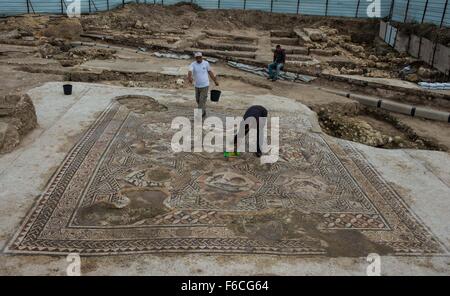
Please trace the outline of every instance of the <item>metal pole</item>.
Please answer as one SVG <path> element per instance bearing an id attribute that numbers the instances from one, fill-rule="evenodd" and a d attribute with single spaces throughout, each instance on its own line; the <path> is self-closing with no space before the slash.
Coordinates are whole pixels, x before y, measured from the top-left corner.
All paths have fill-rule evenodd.
<path id="1" fill-rule="evenodd" d="M 300 0 L 298 0 L 297 3 L 297 14 L 299 14 Z"/>
<path id="2" fill-rule="evenodd" d="M 407 3 L 406 9 L 405 12 L 404 23 L 406 23 L 407 19 L 407 17 L 409 9 L 410 0 L 408 0 Z"/>
<path id="3" fill-rule="evenodd" d="M 109 4 L 109 0 L 107 0 L 107 10 L 109 10 L 110 9 Z"/>
<path id="4" fill-rule="evenodd" d="M 440 27 L 444 26 L 443 25 L 444 20 L 448 6 L 448 0 L 446 0 L 444 8 L 443 13 L 441 20 Z"/>
<path id="5" fill-rule="evenodd" d="M 325 15 L 326 17 L 328 14 L 328 5 L 329 1 L 327 0 L 326 1 Z"/>
<path id="6" fill-rule="evenodd" d="M 244 0 L 244 6 L 243 8 L 245 11 L 246 7 L 246 0 Z"/>
<path id="7" fill-rule="evenodd" d="M 273 12 L 273 0 L 271 0 L 271 7 L 270 12 Z"/>
<path id="8" fill-rule="evenodd" d="M 63 1 L 63 0 L 60 1 L 61 11 L 62 16 L 64 14 Z"/>
<path id="9" fill-rule="evenodd" d="M 419 44 L 418 55 L 417 53 L 418 56 L 416 57 L 420 58 L 421 52 L 422 42 L 422 38 L 421 36 L 419 40 Z"/>
<path id="10" fill-rule="evenodd" d="M 220 0 L 218 0 L 218 9 L 220 9 L 220 2 L 221 4 Z"/>
<path id="11" fill-rule="evenodd" d="M 436 40 L 434 44 L 433 55 L 432 54 L 431 66 L 434 67 L 435 56 L 437 48 L 438 43 L 437 40 Z"/>
<path id="12" fill-rule="evenodd" d="M 29 15 L 30 11 L 29 0 L 26 1 L 27 7 L 27 12 Z"/>
<path id="13" fill-rule="evenodd" d="M 386 37 L 388 28 L 390 25 L 390 23 L 388 22 L 386 22 L 385 30 L 384 35 L 384 39 L 382 40 L 386 42 Z"/>
<path id="14" fill-rule="evenodd" d="M 423 23 L 425 18 L 428 6 L 428 4 L 429 0 L 426 0 L 426 1 L 423 14 L 422 18 L 421 23 Z"/>
<path id="15" fill-rule="evenodd" d="M 87 0 L 89 1 L 89 13 L 91 13 L 91 0 Z"/>
<path id="16" fill-rule="evenodd" d="M 358 16 L 359 11 L 360 3 L 361 0 L 358 0 L 356 9 L 355 18 L 359 17 Z"/>
<path id="17" fill-rule="evenodd" d="M 392 1 L 389 14 L 389 21 L 392 19 L 393 11 L 395 4 L 395 0 L 392 0 Z"/>
<path id="18" fill-rule="evenodd" d="M 411 34 L 408 35 L 408 40 L 407 51 L 405 52 L 409 53 L 411 44 Z"/>

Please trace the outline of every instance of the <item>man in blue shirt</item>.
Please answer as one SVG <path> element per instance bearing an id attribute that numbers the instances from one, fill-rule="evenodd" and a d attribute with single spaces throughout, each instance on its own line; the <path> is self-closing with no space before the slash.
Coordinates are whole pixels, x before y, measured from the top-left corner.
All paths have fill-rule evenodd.
<path id="1" fill-rule="evenodd" d="M 274 52 L 273 63 L 269 64 L 268 67 L 269 75 L 268 79 L 272 79 L 270 80 L 275 81 L 279 78 L 278 77 L 281 69 L 284 67 L 286 56 L 285 50 L 281 48 L 281 45 L 277 45 L 275 50 Z"/>

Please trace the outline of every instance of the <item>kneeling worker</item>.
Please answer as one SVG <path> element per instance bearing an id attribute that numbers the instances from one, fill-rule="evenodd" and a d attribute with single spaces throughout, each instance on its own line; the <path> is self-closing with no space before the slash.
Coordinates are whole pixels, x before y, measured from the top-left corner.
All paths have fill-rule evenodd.
<path id="1" fill-rule="evenodd" d="M 250 129 L 249 124 L 245 124 L 245 120 L 249 118 L 254 118 L 256 122 L 256 144 L 257 150 L 255 154 L 257 157 L 261 157 L 262 153 L 262 145 L 261 141 L 264 140 L 261 138 L 265 122 L 264 120 L 267 118 L 268 113 L 266 109 L 262 106 L 258 105 L 254 105 L 247 109 L 244 115 L 242 124 L 238 133 L 234 138 L 234 151 L 237 152 L 238 144 L 238 135 L 241 137 L 247 135 Z M 244 124 L 246 130 L 242 131 L 242 130 Z M 262 119 L 260 123 L 260 118 Z M 244 135 L 241 134 L 244 133 Z"/>

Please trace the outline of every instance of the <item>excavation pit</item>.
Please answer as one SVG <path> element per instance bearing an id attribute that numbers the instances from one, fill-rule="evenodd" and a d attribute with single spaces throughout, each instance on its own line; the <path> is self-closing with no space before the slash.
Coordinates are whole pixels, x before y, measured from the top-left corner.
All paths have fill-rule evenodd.
<path id="1" fill-rule="evenodd" d="M 337 109 L 322 107 L 318 114 L 320 124 L 324 132 L 332 136 L 374 147 L 389 149 L 412 149 L 435 150 L 448 150 L 434 140 L 419 136 L 409 127 L 398 120 L 387 112 L 367 107 L 358 108 L 356 112 L 344 112 L 338 108 Z"/>

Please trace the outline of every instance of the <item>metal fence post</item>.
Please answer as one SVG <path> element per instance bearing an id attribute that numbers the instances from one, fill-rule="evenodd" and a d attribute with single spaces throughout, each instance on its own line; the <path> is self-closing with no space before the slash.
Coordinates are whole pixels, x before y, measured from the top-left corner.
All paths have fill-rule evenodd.
<path id="1" fill-rule="evenodd" d="M 406 9 L 405 12 L 404 23 L 406 23 L 407 19 L 408 12 L 409 10 L 410 0 L 408 0 L 407 3 Z"/>
<path id="2" fill-rule="evenodd" d="M 359 17 L 358 16 L 359 11 L 360 3 L 361 0 L 358 0 L 356 9 L 355 18 Z"/>
<path id="3" fill-rule="evenodd" d="M 435 57 L 438 44 L 437 39 L 436 37 L 436 41 L 434 43 L 433 53 L 431 63 L 430 63 L 432 67 L 434 67 Z"/>
<path id="4" fill-rule="evenodd" d="M 450 1 L 446 0 L 445 5 L 443 10 L 442 19 L 441 17 L 440 27 L 444 26 L 443 25 L 444 19 L 446 15 L 446 13 L 448 6 L 448 2 Z"/>
<path id="5" fill-rule="evenodd" d="M 109 1 L 110 0 L 107 0 L 107 10 L 110 10 Z"/>
<path id="6" fill-rule="evenodd" d="M 91 13 L 91 0 L 88 0 L 89 4 L 89 13 Z"/>
<path id="7" fill-rule="evenodd" d="M 29 15 L 30 11 L 29 0 L 26 1 L 27 7 L 27 12 Z"/>
<path id="8" fill-rule="evenodd" d="M 243 3 L 243 9 L 246 10 L 246 0 L 244 0 Z"/>
<path id="9" fill-rule="evenodd" d="M 63 1 L 64 0 L 60 0 L 60 2 L 61 14 L 64 14 Z"/>
<path id="10" fill-rule="evenodd" d="M 328 14 L 328 5 L 329 1 L 327 0 L 326 0 L 325 15 L 326 17 Z"/>
<path id="11" fill-rule="evenodd" d="M 393 19 L 392 18 L 394 8 L 395 4 L 395 0 L 392 0 L 389 14 L 389 20 Z"/>
<path id="12" fill-rule="evenodd" d="M 271 0 L 271 6 L 270 11 L 272 14 L 273 10 L 273 0 Z"/>
<path id="13" fill-rule="evenodd" d="M 220 9 L 220 4 L 221 4 L 220 0 L 218 0 L 218 9 Z"/>
<path id="14" fill-rule="evenodd" d="M 298 0 L 297 3 L 297 14 L 299 14 L 300 0 Z"/>
<path id="15" fill-rule="evenodd" d="M 423 14 L 422 18 L 421 23 L 423 23 L 425 18 L 428 6 L 428 4 L 429 0 L 426 0 L 426 1 Z"/>

